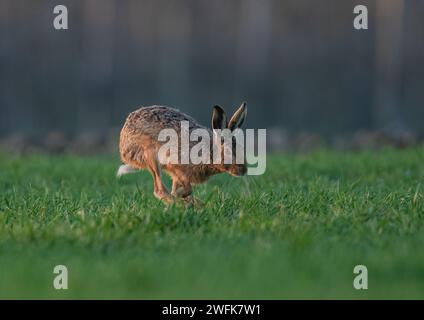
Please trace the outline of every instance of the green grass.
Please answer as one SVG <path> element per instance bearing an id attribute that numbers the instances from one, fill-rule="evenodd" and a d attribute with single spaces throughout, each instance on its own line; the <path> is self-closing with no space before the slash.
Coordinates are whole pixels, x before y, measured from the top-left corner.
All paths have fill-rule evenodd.
<path id="1" fill-rule="evenodd" d="M 325 298 L 424 298 L 424 201 L 423 196 L 424 148 L 399 151 L 389 149 L 378 152 L 344 153 L 328 151 L 319 151 L 309 155 L 273 155 L 268 157 L 266 173 L 262 176 L 237 179 L 226 175 L 217 176 L 195 190 L 195 195 L 206 203 L 201 209 L 164 206 L 152 196 L 152 178 L 146 171 L 117 179 L 113 176 L 120 161 L 112 157 L 37 156 L 19 157 L 2 154 L 0 160 L 0 298 L 65 298 L 199 299 L 235 298 L 248 299 Z M 69 290 L 53 290 L 53 267 L 59 264 L 67 265 L 69 273 Z M 361 263 L 368 267 L 369 290 L 353 290 L 353 267 Z"/>

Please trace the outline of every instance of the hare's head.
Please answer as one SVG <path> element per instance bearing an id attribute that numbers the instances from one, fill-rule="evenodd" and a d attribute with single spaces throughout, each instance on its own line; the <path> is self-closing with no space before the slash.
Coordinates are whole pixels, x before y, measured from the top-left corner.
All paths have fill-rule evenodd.
<path id="1" fill-rule="evenodd" d="M 214 134 L 214 144 L 220 154 L 220 159 L 219 163 L 214 161 L 216 167 L 219 171 L 226 172 L 234 176 L 242 176 L 246 174 L 247 170 L 244 148 L 244 137 L 240 129 L 246 118 L 247 112 L 246 102 L 243 102 L 239 108 L 234 113 L 228 122 L 225 111 L 219 106 L 214 106 L 212 116 L 212 127 Z"/>

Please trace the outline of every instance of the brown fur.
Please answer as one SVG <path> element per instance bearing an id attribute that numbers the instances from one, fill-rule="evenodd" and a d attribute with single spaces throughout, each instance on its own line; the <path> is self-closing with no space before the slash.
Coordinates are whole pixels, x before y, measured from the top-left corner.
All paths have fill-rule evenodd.
<path id="1" fill-rule="evenodd" d="M 245 171 L 245 166 L 238 164 L 229 165 L 219 164 L 203 164 L 196 165 L 190 164 L 160 164 L 158 160 L 158 152 L 160 148 L 165 142 L 158 141 L 159 132 L 163 129 L 168 128 L 175 129 L 180 139 L 180 121 L 189 121 L 189 131 L 199 128 L 206 129 L 199 124 L 191 117 L 174 108 L 163 106 L 150 106 L 148 107 L 143 107 L 129 114 L 123 127 L 120 134 L 120 143 L 119 148 L 122 162 L 134 168 L 149 170 L 153 177 L 154 183 L 154 195 L 158 198 L 166 202 L 173 202 L 173 196 L 181 198 L 191 202 L 194 200 L 191 196 L 192 190 L 192 185 L 205 182 L 209 177 L 222 172 L 229 172 L 231 173 Z M 163 170 L 172 177 L 172 191 L 170 195 L 161 178 L 161 171 Z M 198 142 L 190 142 L 191 147 Z M 242 105 L 245 117 L 245 104 Z M 208 129 L 211 136 L 213 131 Z"/>

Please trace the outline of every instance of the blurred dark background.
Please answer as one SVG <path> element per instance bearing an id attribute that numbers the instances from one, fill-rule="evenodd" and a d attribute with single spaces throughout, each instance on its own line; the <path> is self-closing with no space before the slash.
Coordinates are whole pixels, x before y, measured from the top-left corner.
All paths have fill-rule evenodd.
<path id="1" fill-rule="evenodd" d="M 328 0 L 313 1 L 299 0 L 233 0 L 229 1 L 183 0 L 58 0 L 54 1 L 0 0 L 0 137 L 3 145 L 16 148 L 42 147 L 56 151 L 86 149 L 91 151 L 94 145 L 114 146 L 118 139 L 119 129 L 129 112 L 142 105 L 159 104 L 174 106 L 192 115 L 205 125 L 210 123 L 211 106 L 218 103 L 230 112 L 245 100 L 249 108 L 247 128 L 268 128 L 270 147 L 281 149 L 299 145 L 312 146 L 322 143 L 337 146 L 361 144 L 372 145 L 387 142 L 402 146 L 419 142 L 423 134 L 424 104 L 424 0 L 376 0 L 372 1 Z M 59 4 L 67 5 L 69 13 L 69 30 L 54 30 L 53 25 L 53 7 Z M 353 29 L 353 7 L 359 4 L 368 5 L 369 30 Z"/>

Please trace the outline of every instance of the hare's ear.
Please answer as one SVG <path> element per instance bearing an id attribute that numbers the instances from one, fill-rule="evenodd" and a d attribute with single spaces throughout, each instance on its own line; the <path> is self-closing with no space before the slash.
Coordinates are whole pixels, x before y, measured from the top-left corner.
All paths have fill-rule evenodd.
<path id="1" fill-rule="evenodd" d="M 213 107 L 212 118 L 212 128 L 215 129 L 225 129 L 227 126 L 227 119 L 225 111 L 219 106 L 217 105 Z"/>
<path id="2" fill-rule="evenodd" d="M 235 111 L 229 122 L 228 127 L 231 130 L 233 130 L 237 128 L 240 128 L 244 122 L 246 118 L 247 113 L 247 109 L 246 102 L 243 102 L 239 108 Z"/>

